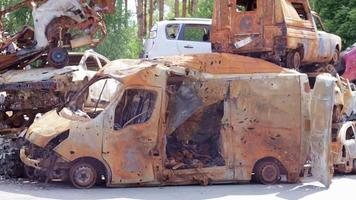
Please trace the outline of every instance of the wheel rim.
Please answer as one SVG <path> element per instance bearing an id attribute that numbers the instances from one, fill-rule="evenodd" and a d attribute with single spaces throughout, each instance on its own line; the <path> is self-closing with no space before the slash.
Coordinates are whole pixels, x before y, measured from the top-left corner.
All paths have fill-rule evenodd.
<path id="1" fill-rule="evenodd" d="M 260 163 L 257 168 L 257 177 L 256 177 L 259 182 L 263 184 L 274 184 L 278 182 L 280 178 L 280 174 L 279 167 L 276 163 L 272 162 L 262 162 L 264 163 Z"/>
<path id="2" fill-rule="evenodd" d="M 49 53 L 48 54 L 48 58 L 51 65 L 54 65 L 54 67 L 59 68 L 63 67 L 68 63 L 69 59 L 68 51 L 67 50 L 62 48 L 57 47 L 52 49 L 51 49 Z"/>
<path id="3" fill-rule="evenodd" d="M 72 175 L 72 179 L 75 186 L 84 188 L 89 187 L 91 187 L 96 180 L 96 176 L 95 172 L 93 168 L 87 165 L 78 165 L 73 171 Z"/>

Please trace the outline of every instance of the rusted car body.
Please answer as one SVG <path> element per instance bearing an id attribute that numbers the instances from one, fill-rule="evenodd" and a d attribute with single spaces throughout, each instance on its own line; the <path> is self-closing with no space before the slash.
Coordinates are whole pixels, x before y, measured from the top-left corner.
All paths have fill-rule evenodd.
<path id="1" fill-rule="evenodd" d="M 337 132 L 333 132 L 332 145 L 333 158 L 334 168 L 336 172 L 345 173 L 352 173 L 350 172 L 356 173 L 356 139 L 355 137 L 356 125 L 355 121 L 350 121 L 348 122 L 334 125 L 334 128 Z"/>
<path id="2" fill-rule="evenodd" d="M 98 179 L 105 177 L 107 186 L 142 186 L 163 185 L 206 184 L 249 182 L 253 174 L 260 183 L 270 184 L 278 182 L 281 174 L 287 175 L 287 182 L 298 182 L 310 148 L 315 152 L 311 156 L 315 170 L 313 174 L 327 186 L 330 182 L 331 161 L 329 156 L 331 133 L 331 115 L 334 98 L 334 79 L 328 76 L 318 76 L 313 92 L 310 90 L 307 75 L 288 70 L 262 60 L 237 55 L 213 53 L 207 54 L 166 58 L 154 61 L 114 61 L 102 70 L 66 104 L 62 108 L 48 112 L 28 129 L 25 136 L 27 143 L 21 150 L 20 156 L 25 165 L 50 179 L 70 179 L 74 186 L 81 188 L 88 188 L 94 185 Z M 83 106 L 82 98 L 90 88 L 99 82 L 103 83 L 102 92 L 108 85 L 116 91 L 103 100 L 100 96 L 92 106 Z"/>
<path id="3" fill-rule="evenodd" d="M 341 49 L 341 38 L 332 34 L 326 33 L 320 19 L 315 13 L 311 11 L 308 0 L 216 0 L 215 3 L 213 19 L 213 26 L 211 36 L 213 51 L 235 53 L 258 57 L 283 65 L 286 67 L 301 70 L 301 66 L 330 63 L 335 64 L 339 61 L 339 53 Z"/>
<path id="4" fill-rule="evenodd" d="M 334 169 L 337 172 L 343 173 L 347 173 L 356 172 L 356 148 L 355 131 L 356 125 L 355 121 L 356 113 L 356 92 L 354 88 L 352 88 L 350 82 L 346 80 L 341 77 L 337 76 L 337 86 L 335 89 L 335 99 L 333 116 L 332 139 L 332 146 L 331 144 Z"/>
<path id="5" fill-rule="evenodd" d="M 19 150 L 23 143 L 18 137 L 21 132 L 31 125 L 38 115 L 49 111 L 63 104 L 68 98 L 74 94 L 94 76 L 98 70 L 106 64 L 110 62 L 107 58 L 90 50 L 83 53 L 70 53 L 71 61 L 70 59 L 71 66 L 67 66 L 61 69 L 50 67 L 33 69 L 19 70 L 10 70 L 0 75 L 0 176 L 11 177 L 16 177 L 24 173 L 19 156 Z M 95 91 L 90 91 L 88 97 L 97 95 Z M 89 98 L 86 102 L 90 103 Z"/>

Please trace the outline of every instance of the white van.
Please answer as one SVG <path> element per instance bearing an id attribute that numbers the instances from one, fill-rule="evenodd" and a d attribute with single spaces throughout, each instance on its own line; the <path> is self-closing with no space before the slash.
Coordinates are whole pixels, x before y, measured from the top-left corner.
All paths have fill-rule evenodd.
<path id="1" fill-rule="evenodd" d="M 144 48 L 143 57 L 149 59 L 166 56 L 181 55 L 195 54 L 204 53 L 211 53 L 212 51 L 210 39 L 211 19 L 191 18 L 177 18 L 173 20 L 161 21 L 154 25 L 150 32 L 149 37 L 144 44 Z"/>

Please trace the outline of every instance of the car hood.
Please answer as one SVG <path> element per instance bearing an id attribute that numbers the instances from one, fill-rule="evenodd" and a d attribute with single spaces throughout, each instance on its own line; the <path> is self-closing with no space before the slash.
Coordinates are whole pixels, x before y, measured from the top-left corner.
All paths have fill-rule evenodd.
<path id="1" fill-rule="evenodd" d="M 41 117 L 32 124 L 27 131 L 25 138 L 30 142 L 40 147 L 44 147 L 54 138 L 60 134 L 64 132 L 69 130 L 72 121 L 68 119 L 66 119 L 60 116 L 59 115 L 56 110 L 52 110 Z"/>

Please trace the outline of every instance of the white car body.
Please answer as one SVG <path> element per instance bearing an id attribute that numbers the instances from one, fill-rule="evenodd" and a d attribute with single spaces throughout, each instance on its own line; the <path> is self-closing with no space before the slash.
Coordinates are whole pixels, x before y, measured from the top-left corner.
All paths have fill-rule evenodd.
<path id="1" fill-rule="evenodd" d="M 180 19 L 161 21 L 154 25 L 150 32 L 149 37 L 144 44 L 144 50 L 143 57 L 150 59 L 167 56 L 182 55 L 196 54 L 207 53 L 211 53 L 212 51 L 210 39 L 211 21 L 210 19 L 188 18 L 180 18 Z"/>

